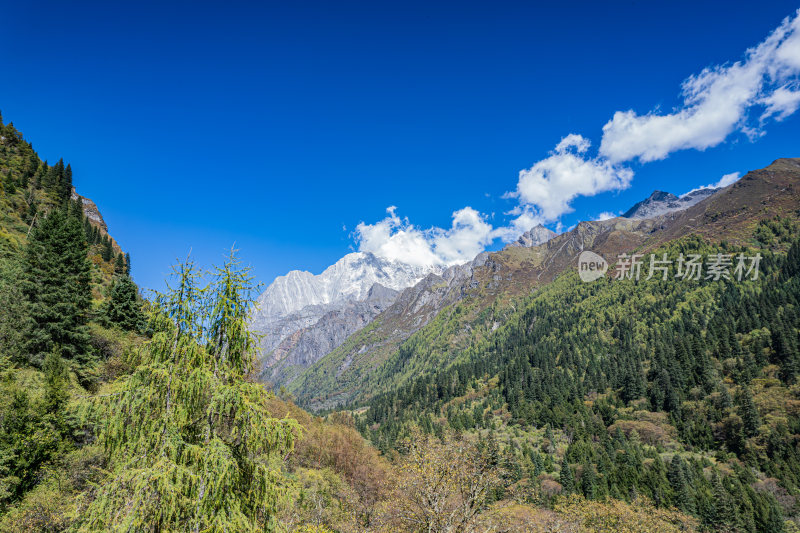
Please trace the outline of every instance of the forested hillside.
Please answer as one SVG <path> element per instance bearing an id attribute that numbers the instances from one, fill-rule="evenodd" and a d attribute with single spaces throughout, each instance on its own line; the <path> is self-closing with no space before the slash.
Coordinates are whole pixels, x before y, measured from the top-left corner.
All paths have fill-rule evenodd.
<path id="1" fill-rule="evenodd" d="M 741 182 L 690 209 L 639 225 L 607 223 L 605 229 L 587 225 L 529 252 L 511 249 L 492 256 L 495 267 L 471 296 L 448 307 L 386 357 L 353 373 L 343 372 L 335 351 L 308 372 L 296 391 L 309 406 L 324 406 L 342 395 L 334 389 L 354 386 L 341 378 L 358 379 L 350 408 L 356 413 L 357 427 L 387 454 L 416 431 L 437 435 L 450 431 L 499 440 L 511 458 L 513 481 L 532 487 L 540 497 L 573 494 L 605 502 L 609 498 L 634 501 L 643 495 L 660 507 L 675 507 L 696 517 L 704 528 L 738 531 L 780 531 L 786 518 L 798 521 L 800 486 L 800 319 L 797 305 L 800 297 L 797 182 L 798 160 L 781 160 L 765 170 L 750 173 Z M 624 251 L 671 257 L 723 254 L 761 258 L 758 279 L 681 279 L 674 264 L 665 279 L 641 279 L 580 282 L 574 264 L 580 249 L 575 240 L 613 257 Z M 517 275 L 524 268 L 533 273 L 563 272 L 554 282 Z M 507 284 L 505 293 L 490 290 L 493 284 Z M 368 340 L 372 328 L 358 334 Z M 369 351 L 358 356 L 369 361 Z"/>
<path id="2" fill-rule="evenodd" d="M 368 370 L 375 373 L 349 380 L 351 406 L 316 417 L 297 406 L 286 390 L 278 398 L 257 380 L 256 339 L 248 329 L 256 292 L 251 275 L 232 252 L 224 264 L 207 271 L 190 261 L 175 266 L 169 290 L 143 298 L 131 277 L 131 260 L 109 236 L 101 218 L 73 191 L 71 166 L 43 162 L 10 123 L 0 131 L 0 175 L 2 182 L 0 269 L 0 532 L 105 531 L 478 532 L 489 531 L 797 531 L 800 484 L 800 338 L 800 245 L 794 196 L 786 192 L 769 203 L 777 182 L 753 183 L 767 195 L 761 207 L 744 212 L 730 199 L 727 211 L 712 202 L 694 213 L 695 229 L 676 236 L 664 220 L 582 226 L 580 234 L 609 252 L 629 246 L 666 255 L 760 254 L 759 274 L 736 279 L 662 279 L 579 281 L 574 270 L 552 266 L 574 260 L 575 233 L 542 248 L 512 249 L 489 261 L 469 296 L 450 304 Z M 668 215 L 684 226 L 686 213 Z"/>
<path id="3" fill-rule="evenodd" d="M 512 247 L 490 254 L 464 276 L 458 276 L 449 281 L 432 277 L 405 291 L 397 301 L 365 328 L 350 337 L 338 348 L 302 373 L 288 388 L 309 408 L 323 410 L 365 401 L 375 394 L 395 388 L 422 371 L 434 369 L 447 364 L 452 354 L 464 349 L 476 339 L 488 335 L 504 321 L 519 299 L 546 285 L 562 273 L 576 268 L 578 255 L 584 250 L 591 250 L 611 259 L 622 253 L 646 253 L 686 235 L 695 235 L 716 243 L 723 241 L 742 246 L 753 246 L 760 222 L 778 217 L 796 219 L 800 198 L 800 161 L 796 159 L 779 159 L 765 169 L 750 172 L 735 183 L 687 209 L 648 219 L 616 218 L 604 221 L 584 222 L 540 245 L 529 248 Z M 428 343 L 441 341 L 427 358 L 418 358 L 416 366 L 402 364 L 403 354 L 411 343 Z"/>

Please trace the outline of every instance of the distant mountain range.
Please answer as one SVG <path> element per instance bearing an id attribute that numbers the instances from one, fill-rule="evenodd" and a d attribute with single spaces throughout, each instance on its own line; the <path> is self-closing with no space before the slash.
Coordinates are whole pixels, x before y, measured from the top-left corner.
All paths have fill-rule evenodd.
<path id="1" fill-rule="evenodd" d="M 573 264 L 582 250 L 591 249 L 609 258 L 634 249 L 651 248 L 689 233 L 716 239 L 723 235 L 732 242 L 736 242 L 739 233 L 751 235 L 744 230 L 758 215 L 751 205 L 769 200 L 770 212 L 782 213 L 784 201 L 791 205 L 800 204 L 794 196 L 778 193 L 800 173 L 800 161 L 793 159 L 776 160 L 768 169 L 750 172 L 734 185 L 719 189 L 704 189 L 679 197 L 666 193 L 654 194 L 627 212 L 631 216 L 592 222 L 582 222 L 570 231 L 548 238 L 544 243 L 526 247 L 521 243 L 546 233 L 535 228 L 515 243 L 498 252 L 480 254 L 473 262 L 449 268 L 442 273 L 431 273 L 416 284 L 403 289 L 389 305 L 374 315 L 369 323 L 349 335 L 337 347 L 326 354 L 320 352 L 301 361 L 287 361 L 278 383 L 286 385 L 304 405 L 313 409 L 328 409 L 376 394 L 387 381 L 397 386 L 425 369 L 430 370 L 446 363 L 433 359 L 412 365 L 401 363 L 402 355 L 398 350 L 413 336 L 422 335 L 432 321 L 450 323 L 451 349 L 474 336 L 490 333 L 472 331 L 471 322 L 494 303 L 525 295 L 548 283 Z M 455 303 L 465 299 L 472 301 L 473 315 L 455 318 L 449 317 Z M 659 213 L 649 218 L 641 218 L 647 212 Z M 267 365 L 276 365 L 267 356 Z M 311 323 L 306 331 L 315 329 Z"/>
<path id="2" fill-rule="evenodd" d="M 366 325 L 392 302 L 400 290 L 416 284 L 429 274 L 441 272 L 442 267 L 423 267 L 381 258 L 371 253 L 358 252 L 348 254 L 318 275 L 303 271 L 292 271 L 275 279 L 258 299 L 257 310 L 252 319 L 252 329 L 262 336 L 259 344 L 263 365 L 263 379 L 277 385 L 286 382 L 285 367 L 308 366 L 339 345 L 350 334 Z"/>
<path id="3" fill-rule="evenodd" d="M 506 260 L 495 254 L 482 253 L 472 262 L 448 268 L 414 266 L 398 261 L 388 261 L 369 253 L 349 253 L 318 276 L 297 270 L 277 278 L 259 298 L 257 312 L 252 321 L 252 329 L 261 335 L 260 347 L 263 380 L 274 386 L 287 385 L 295 389 L 314 388 L 303 380 L 313 379 L 313 374 L 296 381 L 306 369 L 328 356 L 328 379 L 346 380 L 348 368 L 367 354 L 375 365 L 385 358 L 416 331 L 428 324 L 444 307 L 463 298 L 481 284 L 488 288 L 503 286 L 503 290 L 514 292 L 508 285 L 528 286 L 549 279 L 565 267 L 560 257 L 579 252 L 588 244 L 607 237 L 610 230 L 630 234 L 623 242 L 640 241 L 657 227 L 656 218 L 663 224 L 671 218 L 723 190 L 705 187 L 680 196 L 658 190 L 630 208 L 620 218 L 594 223 L 584 222 L 562 236 L 541 225 L 534 226 L 500 252 L 514 258 L 514 249 L 535 248 L 533 256 L 525 262 L 508 269 Z M 554 255 L 549 244 L 556 236 L 559 254 Z M 532 270 L 536 270 L 536 280 L 528 279 Z M 487 282 L 486 268 L 493 273 Z"/>
<path id="4" fill-rule="evenodd" d="M 429 289 L 470 276 L 472 267 L 483 264 L 486 253 L 469 263 L 448 268 L 415 266 L 398 261 L 388 261 L 370 253 L 358 252 L 346 255 L 318 276 L 302 271 L 293 271 L 277 278 L 258 299 L 257 311 L 252 320 L 252 329 L 262 337 L 259 344 L 262 366 L 261 378 L 274 386 L 288 384 L 304 369 L 339 347 L 352 334 L 370 324 L 374 318 L 396 303 L 393 313 L 408 316 L 409 306 L 425 310 L 424 316 L 409 328 L 404 328 L 398 338 L 403 338 L 428 321 L 432 313 L 439 310 L 441 306 L 456 299 Z M 542 244 L 557 234 L 539 224 L 510 245 L 514 247 L 528 247 Z M 404 289 L 415 287 L 406 294 Z"/>

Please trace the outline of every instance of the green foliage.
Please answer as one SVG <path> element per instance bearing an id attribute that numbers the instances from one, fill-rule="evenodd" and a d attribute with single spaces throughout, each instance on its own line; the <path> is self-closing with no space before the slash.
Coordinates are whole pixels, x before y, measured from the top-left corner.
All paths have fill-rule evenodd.
<path id="1" fill-rule="evenodd" d="M 22 268 L 15 256 L 0 256 L 0 369 L 4 368 L 11 361 L 19 362 L 22 358 L 23 336 L 20 325 L 24 323 L 25 315 L 24 297 L 19 286 L 19 280 L 21 276 Z"/>
<path id="2" fill-rule="evenodd" d="M 141 330 L 144 324 L 144 318 L 141 309 L 136 284 L 126 275 L 117 275 L 113 279 L 109 298 L 107 302 L 106 315 L 111 322 L 118 325 L 125 330 L 133 331 L 137 331 Z"/>
<path id="3" fill-rule="evenodd" d="M 559 482 L 562 486 L 562 491 L 566 494 L 572 494 L 575 490 L 575 486 L 574 475 L 565 455 L 560 468 L 559 473 Z"/>
<path id="4" fill-rule="evenodd" d="M 492 334 L 473 333 L 469 345 L 454 339 L 464 328 L 445 318 L 464 314 L 465 301 L 445 311 L 406 342 L 387 363 L 412 378 L 399 381 L 376 381 L 384 391 L 372 396 L 359 427 L 380 449 L 391 451 L 415 424 L 431 432 L 443 431 L 433 420 L 443 420 L 444 429 L 503 431 L 508 447 L 515 441 L 513 433 L 521 430 L 534 435 L 544 427 L 556 428 L 570 446 L 558 447 L 559 436 L 535 437 L 551 463 L 562 465 L 557 478 L 565 491 L 600 499 L 607 496 L 630 501 L 643 494 L 659 506 L 674 506 L 707 520 L 725 515 L 732 530 L 759 530 L 759 524 L 783 524 L 782 513 L 793 513 L 793 496 L 800 493 L 800 409 L 800 389 L 795 385 L 800 367 L 800 285 L 797 243 L 786 256 L 763 250 L 759 278 L 754 281 L 673 280 L 581 282 L 569 272 L 522 301 L 513 302 L 514 309 Z M 729 466 L 720 469 L 720 483 L 716 486 L 702 473 L 712 455 L 718 463 L 744 464 L 761 475 L 779 479 L 782 491 L 792 495 L 782 509 L 773 493 L 749 489 L 754 480 Z M 679 253 L 714 253 L 712 246 L 691 235 L 656 251 L 676 258 Z M 513 455 L 523 471 L 542 472 L 542 459 L 520 451 Z M 472 331 L 482 332 L 480 323 L 471 323 Z"/>
<path id="5" fill-rule="evenodd" d="M 41 365 L 46 355 L 56 346 L 60 347 L 64 357 L 76 363 L 79 371 L 84 370 L 93 362 L 88 343 L 89 338 L 87 329 L 88 313 L 91 304 L 90 277 L 90 266 L 86 257 L 87 246 L 82 227 L 79 221 L 66 215 L 61 209 L 54 209 L 33 229 L 25 254 L 22 291 L 27 301 L 26 354 L 32 364 Z"/>
<path id="6" fill-rule="evenodd" d="M 55 419 L 48 415 L 46 406 L 41 402 L 33 403 L 27 389 L 12 382 L 3 386 L 4 400 L 0 412 L 0 509 L 19 498 L 35 485 L 39 468 L 56 452 L 61 442 L 60 428 L 54 423 Z"/>
<path id="7" fill-rule="evenodd" d="M 117 384 L 112 395 L 99 398 L 94 412 L 101 427 L 101 440 L 111 459 L 111 471 L 81 517 L 81 530 L 117 529 L 144 531 L 171 530 L 257 531 L 274 529 L 276 506 L 287 490 L 281 466 L 282 455 L 291 450 L 298 426 L 294 420 L 272 418 L 266 405 L 271 395 L 259 384 L 249 380 L 255 344 L 247 328 L 247 317 L 254 299 L 247 270 L 240 267 L 232 254 L 231 259 L 214 273 L 211 283 L 203 288 L 198 287 L 199 276 L 192 262 L 178 266 L 176 287 L 155 299 L 150 318 L 154 337 L 130 356 L 130 367 L 136 369 Z"/>

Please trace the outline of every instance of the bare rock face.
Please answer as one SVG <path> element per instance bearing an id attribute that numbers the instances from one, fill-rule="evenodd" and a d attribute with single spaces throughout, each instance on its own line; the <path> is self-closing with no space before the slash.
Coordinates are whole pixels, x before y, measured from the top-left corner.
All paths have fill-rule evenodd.
<path id="1" fill-rule="evenodd" d="M 359 252 L 346 255 L 319 275 L 301 271 L 293 271 L 277 278 L 258 299 L 256 311 L 251 320 L 251 329 L 261 336 L 259 346 L 262 362 L 262 378 L 276 385 L 281 384 L 292 375 L 289 369 L 303 368 L 313 363 L 340 345 L 349 335 L 368 324 L 395 299 L 399 291 L 418 282 L 431 272 L 441 272 L 441 267 L 427 267 L 387 260 L 368 253 Z"/>
<path id="2" fill-rule="evenodd" d="M 557 235 L 555 232 L 539 224 L 520 236 L 518 240 L 510 244 L 510 246 L 533 247 L 545 243 Z"/>
<path id="3" fill-rule="evenodd" d="M 639 219 L 645 219 L 663 215 L 668 213 L 687 209 L 720 190 L 713 188 L 705 188 L 692 191 L 679 197 L 667 192 L 659 191 L 654 191 L 648 198 L 637 203 L 622 215 L 624 218 Z"/>
<path id="4" fill-rule="evenodd" d="M 91 223 L 99 227 L 103 232 L 108 233 L 108 228 L 96 204 L 91 199 L 84 197 L 80 197 L 82 202 L 84 214 L 88 217 Z M 73 187 L 71 198 L 74 202 L 79 196 Z"/>
<path id="5" fill-rule="evenodd" d="M 323 314 L 314 324 L 297 330 L 284 338 L 265 360 L 261 376 L 262 380 L 277 385 L 287 383 L 301 369 L 309 366 L 341 345 L 350 335 L 366 326 L 395 300 L 398 292 L 376 283 L 369 291 L 364 301 L 347 301 Z"/>

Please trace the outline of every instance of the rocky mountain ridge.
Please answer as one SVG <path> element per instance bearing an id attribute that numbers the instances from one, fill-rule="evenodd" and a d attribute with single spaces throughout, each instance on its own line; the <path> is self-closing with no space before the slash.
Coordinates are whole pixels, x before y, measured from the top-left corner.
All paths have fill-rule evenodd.
<path id="1" fill-rule="evenodd" d="M 702 188 L 687 193 L 679 197 L 671 193 L 655 190 L 648 198 L 637 203 L 621 216 L 625 218 L 640 219 L 651 218 L 669 213 L 686 209 L 706 198 L 716 193 L 720 189 L 714 188 Z"/>
<path id="2" fill-rule="evenodd" d="M 428 322 L 442 307 L 458 300 L 463 295 L 459 292 L 444 291 L 440 288 L 469 277 L 475 267 L 483 265 L 488 254 L 484 253 L 468 263 L 443 269 L 431 268 L 429 274 L 415 283 L 408 283 L 407 268 L 382 268 L 385 261 L 370 254 L 362 258 L 370 264 L 379 265 L 383 281 L 388 287 L 376 282 L 363 297 L 352 285 L 342 284 L 348 290 L 339 302 L 310 304 L 281 317 L 281 304 L 290 292 L 290 284 L 309 279 L 310 274 L 294 272 L 276 279 L 274 289 L 260 298 L 268 308 L 278 309 L 276 319 L 271 319 L 270 312 L 263 312 L 254 322 L 254 329 L 265 336 L 261 342 L 262 364 L 261 379 L 275 386 L 288 384 L 304 369 L 338 348 L 349 336 L 370 324 L 374 318 L 385 311 L 392 320 L 402 318 L 403 326 L 393 333 L 387 333 L 389 342 L 386 346 L 393 346 L 391 339 L 402 340 Z M 544 243 L 557 234 L 539 224 L 524 234 L 510 246 L 529 247 Z M 323 273 L 328 279 L 338 276 L 348 279 L 348 268 L 362 268 L 361 258 L 352 258 L 350 254 Z M 313 289 L 304 293 L 312 295 L 311 301 L 318 301 L 324 298 L 313 299 Z M 297 291 L 300 298 L 304 296 L 303 291 Z M 365 270 L 365 279 L 373 279 L 367 275 Z"/>
<path id="3" fill-rule="evenodd" d="M 355 252 L 346 255 L 318 275 L 303 271 L 292 271 L 275 279 L 258 299 L 256 312 L 251 321 L 251 329 L 261 336 L 259 348 L 262 359 L 262 378 L 280 385 L 286 367 L 306 366 L 337 346 L 351 333 L 367 324 L 391 302 L 399 291 L 418 282 L 430 273 L 441 271 L 441 267 L 433 266 L 427 267 L 383 259 L 371 253 Z M 311 330 L 316 324 L 318 329 Z"/>
<path id="4" fill-rule="evenodd" d="M 515 241 L 508 246 L 519 247 L 530 247 L 545 243 L 557 235 L 557 233 L 540 224 L 528 230 Z"/>
<path id="5" fill-rule="evenodd" d="M 303 404 L 313 409 L 327 409 L 369 397 L 384 382 L 402 383 L 404 378 L 422 370 L 402 364 L 402 344 L 433 320 L 451 321 L 452 350 L 475 335 L 476 321 L 498 302 L 507 302 L 529 293 L 575 265 L 578 254 L 587 249 L 601 254 L 613 264 L 618 254 L 651 249 L 690 232 L 711 240 L 747 244 L 757 219 L 797 210 L 800 200 L 800 159 L 781 159 L 764 169 L 751 172 L 733 185 L 715 190 L 705 190 L 689 200 L 692 204 L 682 210 L 670 210 L 650 218 L 615 218 L 603 221 L 581 222 L 571 230 L 534 247 L 510 246 L 499 252 L 484 254 L 471 263 L 438 275 L 430 275 L 418 284 L 403 291 L 396 301 L 365 328 L 352 335 L 338 348 L 311 366 L 290 383 L 290 388 Z M 490 320 L 482 325 L 490 331 L 493 326 Z M 451 306 L 465 300 L 465 305 Z"/>

